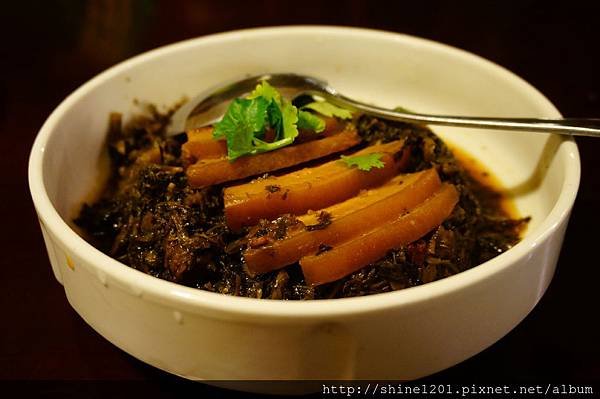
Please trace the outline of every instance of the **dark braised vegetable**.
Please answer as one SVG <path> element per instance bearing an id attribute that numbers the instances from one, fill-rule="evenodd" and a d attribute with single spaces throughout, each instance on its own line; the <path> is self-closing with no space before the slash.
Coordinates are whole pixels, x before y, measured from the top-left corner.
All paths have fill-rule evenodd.
<path id="1" fill-rule="evenodd" d="M 347 297 L 387 292 L 418 285 L 450 276 L 475 266 L 505 251 L 518 242 L 520 232 L 526 225 L 528 219 L 512 219 L 501 207 L 502 194 L 476 181 L 459 163 L 444 143 L 427 128 L 403 123 L 386 122 L 362 115 L 353 122 L 363 142 L 359 147 L 402 139 L 409 153 L 402 173 L 413 173 L 434 168 L 443 183 L 453 185 L 459 193 L 458 203 L 443 223 L 417 240 L 388 252 L 378 260 L 333 282 L 315 286 L 307 284 L 298 263 L 261 274 L 256 273 L 244 263 L 243 251 L 264 247 L 299 234 L 300 230 L 324 236 L 336 220 L 330 213 L 314 216 L 315 223 L 302 223 L 310 218 L 284 214 L 272 220 L 263 219 L 239 232 L 230 229 L 226 222 L 223 195 L 224 184 L 195 189 L 189 185 L 181 150 L 186 137 L 164 138 L 164 129 L 170 117 L 151 108 L 148 116 L 138 118 L 124 127 L 116 114 L 111 117 L 109 147 L 113 165 L 111 181 L 97 202 L 84 205 L 76 221 L 89 241 L 104 252 L 133 268 L 160 278 L 197 288 L 230 295 L 278 299 L 311 299 Z M 267 198 L 281 196 L 286 192 L 284 184 L 279 184 L 276 179 L 266 179 L 259 194 Z M 325 254 L 335 249 L 337 244 L 311 243 L 316 254 Z"/>

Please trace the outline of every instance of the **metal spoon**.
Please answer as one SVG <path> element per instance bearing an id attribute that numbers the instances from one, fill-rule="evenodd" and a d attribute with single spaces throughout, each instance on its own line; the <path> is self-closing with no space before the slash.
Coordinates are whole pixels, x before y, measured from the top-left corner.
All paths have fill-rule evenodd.
<path id="1" fill-rule="evenodd" d="M 218 121 L 224 114 L 230 101 L 252 91 L 259 82 L 266 80 L 273 86 L 277 87 L 283 95 L 293 96 L 301 93 L 319 96 L 334 104 L 353 111 L 357 111 L 384 119 L 430 125 L 438 125 L 536 132 L 554 133 L 566 135 L 574 135 L 600 137 L 600 119 L 582 118 L 548 119 L 526 118 L 502 118 L 430 115 L 395 111 L 362 103 L 342 95 L 324 81 L 313 77 L 287 73 L 280 74 L 267 74 L 255 76 L 216 87 L 203 92 L 184 105 L 174 114 L 170 125 L 167 129 L 167 135 L 174 135 L 191 128 L 205 126 Z"/>

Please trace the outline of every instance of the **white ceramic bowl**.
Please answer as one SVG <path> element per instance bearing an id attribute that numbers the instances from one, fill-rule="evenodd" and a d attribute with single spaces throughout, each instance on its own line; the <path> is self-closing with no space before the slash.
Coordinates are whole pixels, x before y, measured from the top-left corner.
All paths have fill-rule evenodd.
<path id="1" fill-rule="evenodd" d="M 424 112 L 447 114 L 559 117 L 558 111 L 542 94 L 507 70 L 469 53 L 423 39 L 371 30 L 324 27 L 283 27 L 230 32 L 182 42 L 145 53 L 109 69 L 75 91 L 51 114 L 39 133 L 32 150 L 29 168 L 30 187 L 55 275 L 63 285 L 70 304 L 101 335 L 130 354 L 160 369 L 192 379 L 413 379 L 445 369 L 483 350 L 506 334 L 532 310 L 550 283 L 580 179 L 578 149 L 573 141 L 547 135 L 436 128 L 436 132 L 484 162 L 511 192 L 521 213 L 533 217 L 525 239 L 511 250 L 484 264 L 449 278 L 402 291 L 357 298 L 295 302 L 229 297 L 173 284 L 131 269 L 93 248 L 69 226 L 75 210 L 95 184 L 110 111 L 134 113 L 133 99 L 167 105 L 218 83 L 249 74 L 269 72 L 297 72 L 324 78 L 346 95 L 384 106 L 400 105 Z"/>

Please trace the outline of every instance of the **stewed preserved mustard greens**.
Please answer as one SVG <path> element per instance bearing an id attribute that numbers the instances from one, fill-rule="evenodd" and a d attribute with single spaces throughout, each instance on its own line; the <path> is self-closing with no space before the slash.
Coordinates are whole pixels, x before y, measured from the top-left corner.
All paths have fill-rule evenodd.
<path id="1" fill-rule="evenodd" d="M 241 101 L 229 125 L 190 132 L 173 137 L 163 135 L 170 116 L 150 107 L 148 113 L 123 125 L 119 114 L 113 114 L 107 147 L 112 160 L 111 179 L 97 201 L 84 205 L 75 221 L 93 245 L 126 265 L 153 276 L 200 289 L 229 295 L 277 299 L 318 299 L 357 296 L 387 292 L 415 286 L 457 274 L 501 254 L 517 243 L 528 219 L 511 216 L 503 206 L 504 197 L 500 189 L 484 185 L 463 166 L 444 143 L 426 127 L 383 120 L 364 115 L 354 115 L 352 119 L 325 104 L 287 102 L 263 87 L 263 92 Z M 233 158 L 228 154 L 238 118 L 247 118 L 244 127 L 249 140 L 235 148 Z M 241 112 L 255 112 L 258 106 L 269 110 L 260 125 Z M 206 184 L 208 177 L 198 177 L 198 167 L 209 164 L 212 183 Z M 210 136 L 220 128 L 221 136 Z"/>

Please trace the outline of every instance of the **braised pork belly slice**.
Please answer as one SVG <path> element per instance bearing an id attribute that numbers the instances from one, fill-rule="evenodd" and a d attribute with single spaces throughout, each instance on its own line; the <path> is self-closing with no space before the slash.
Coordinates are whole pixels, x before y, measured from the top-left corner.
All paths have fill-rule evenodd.
<path id="1" fill-rule="evenodd" d="M 349 167 L 338 159 L 314 167 L 310 167 L 279 176 L 274 176 L 226 188 L 224 192 L 224 202 L 226 222 L 232 230 L 238 231 L 244 226 L 252 226 L 262 219 L 273 219 L 284 214 L 302 215 L 310 210 L 319 210 L 343 201 L 356 195 L 362 190 L 378 186 L 384 183 L 400 172 L 409 162 L 409 151 L 405 147 L 403 141 L 396 141 L 384 144 L 377 144 L 355 152 L 352 156 L 379 153 L 384 167 L 364 171 Z"/>
<path id="2" fill-rule="evenodd" d="M 406 214 L 400 213 L 394 218 L 351 240 L 331 248 L 319 254 L 306 256 L 300 259 L 300 264 L 306 281 L 313 286 L 338 280 L 384 257 L 389 250 L 402 247 L 421 238 L 441 224 L 450 215 L 459 199 L 459 193 L 453 185 L 444 183 L 438 191 L 419 206 Z"/>
<path id="3" fill-rule="evenodd" d="M 248 248 L 244 253 L 245 262 L 250 270 L 255 273 L 267 272 L 293 263 L 307 255 L 314 255 L 322 248 L 328 248 L 349 240 L 385 224 L 399 215 L 406 213 L 423 202 L 440 188 L 441 182 L 435 168 L 420 172 L 396 176 L 382 186 L 369 190 L 362 191 L 359 195 L 324 209 L 297 217 L 297 220 L 303 224 L 304 229 L 295 229 L 283 239 L 268 243 L 257 248 Z"/>
<path id="4" fill-rule="evenodd" d="M 186 172 L 189 185 L 194 188 L 201 188 L 262 174 L 294 166 L 332 154 L 346 150 L 360 143 L 361 139 L 354 129 L 349 129 L 334 135 L 303 143 L 282 148 L 275 151 L 267 152 L 251 156 L 244 156 L 231 161 L 225 157 L 217 158 L 200 159 L 188 167 Z"/>

